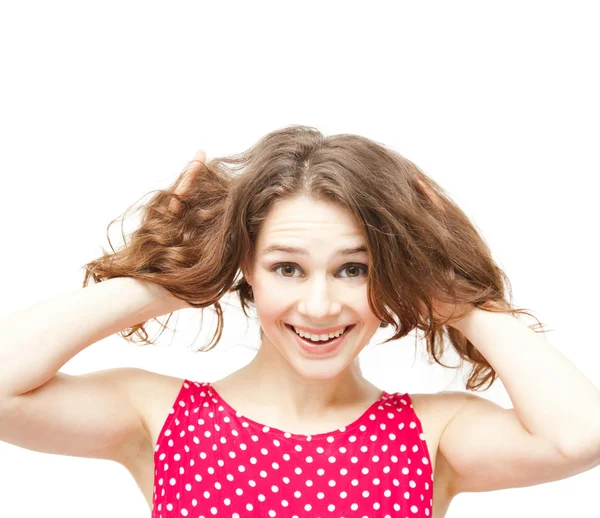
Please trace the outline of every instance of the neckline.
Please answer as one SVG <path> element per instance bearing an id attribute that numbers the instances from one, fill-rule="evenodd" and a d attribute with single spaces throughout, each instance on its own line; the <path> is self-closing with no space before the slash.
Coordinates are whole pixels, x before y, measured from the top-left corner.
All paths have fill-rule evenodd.
<path id="1" fill-rule="evenodd" d="M 258 422 L 246 416 L 234 408 L 225 400 L 220 395 L 210 382 L 205 382 L 204 385 L 212 396 L 225 408 L 234 413 L 238 418 L 242 419 L 250 425 L 256 428 L 260 428 L 264 433 L 268 433 L 290 439 L 294 439 L 307 441 L 330 438 L 345 434 L 361 425 L 365 421 L 372 410 L 386 400 L 392 396 L 383 389 L 378 399 L 371 404 L 362 414 L 349 424 L 340 428 L 331 431 L 314 434 L 301 434 L 289 432 L 281 429 Z"/>

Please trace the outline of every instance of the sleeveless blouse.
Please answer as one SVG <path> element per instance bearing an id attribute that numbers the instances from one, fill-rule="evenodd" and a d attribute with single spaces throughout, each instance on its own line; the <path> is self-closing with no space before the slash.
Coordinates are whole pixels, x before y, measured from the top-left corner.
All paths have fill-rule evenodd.
<path id="1" fill-rule="evenodd" d="M 230 406 L 208 382 L 196 382 L 185 379 L 157 439 L 154 454 L 154 488 L 151 518 L 191 517 L 196 518 L 228 517 L 344 518 L 363 517 L 431 518 L 433 502 L 433 476 L 431 460 L 421 424 L 413 408 L 409 394 L 383 392 L 380 398 L 352 423 L 334 431 L 312 435 L 294 434 L 262 424 L 245 417 Z"/>

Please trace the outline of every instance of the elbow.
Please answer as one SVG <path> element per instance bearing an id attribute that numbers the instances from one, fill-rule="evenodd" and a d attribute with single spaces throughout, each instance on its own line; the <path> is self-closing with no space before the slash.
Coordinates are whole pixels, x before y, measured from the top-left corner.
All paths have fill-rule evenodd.
<path id="1" fill-rule="evenodd" d="M 590 435 L 564 442 L 560 449 L 563 456 L 570 461 L 580 462 L 582 466 L 590 466 L 586 469 L 591 469 L 596 466 L 600 465 L 600 430 Z"/>

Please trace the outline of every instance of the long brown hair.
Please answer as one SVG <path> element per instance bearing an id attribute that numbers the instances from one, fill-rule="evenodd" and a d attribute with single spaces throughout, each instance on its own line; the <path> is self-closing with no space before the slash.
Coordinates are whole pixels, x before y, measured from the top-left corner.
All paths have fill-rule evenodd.
<path id="1" fill-rule="evenodd" d="M 394 326 L 394 335 L 385 342 L 404 337 L 415 328 L 424 329 L 428 354 L 441 366 L 452 368 L 440 362 L 446 335 L 461 359 L 470 362 L 473 366 L 466 388 L 475 391 L 487 383 L 486 391 L 498 377 L 489 363 L 459 331 L 434 318 L 432 300 L 453 301 L 460 305 L 472 304 L 486 311 L 531 315 L 538 323 L 532 329 L 543 326 L 530 312 L 512 306 L 510 281 L 493 259 L 488 247 L 469 219 L 436 182 L 423 173 L 415 164 L 388 147 L 361 136 L 350 134 L 324 135 L 315 128 L 294 124 L 269 133 L 246 151 L 239 154 L 208 159 L 185 197 L 174 192 L 183 177 L 183 172 L 170 188 L 158 191 L 142 209 L 141 224 L 119 250 L 109 254 L 103 250 L 103 256 L 85 265 L 84 288 L 92 276 L 96 283 L 111 278 L 127 276 L 159 284 L 194 308 L 213 307 L 218 317 L 217 328 L 205 351 L 211 350 L 221 339 L 224 321 L 220 298 L 229 293 L 237 293 L 245 317 L 254 301 L 251 288 L 243 277 L 244 266 L 251 264 L 258 231 L 275 202 L 304 194 L 316 200 L 332 202 L 354 214 L 366 240 L 369 255 L 368 298 L 371 309 L 382 322 L 381 327 Z M 151 344 L 143 322 L 119 333 L 127 340 L 137 334 L 143 343 Z M 168 208 L 173 197 L 182 203 L 181 213 L 174 215 Z M 436 200 L 432 199 L 417 183 L 417 175 Z"/>

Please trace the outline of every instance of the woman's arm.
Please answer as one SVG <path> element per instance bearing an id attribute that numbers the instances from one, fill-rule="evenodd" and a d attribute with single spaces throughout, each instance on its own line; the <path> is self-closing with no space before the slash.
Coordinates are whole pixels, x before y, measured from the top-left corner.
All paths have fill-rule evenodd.
<path id="1" fill-rule="evenodd" d="M 39 303 L 0 319 L 0 407 L 10 398 L 32 391 L 49 381 L 66 362 L 90 345 L 131 326 L 174 311 L 187 306 L 184 302 L 173 297 L 161 286 L 126 277 L 112 279 L 67 293 L 56 298 Z"/>

